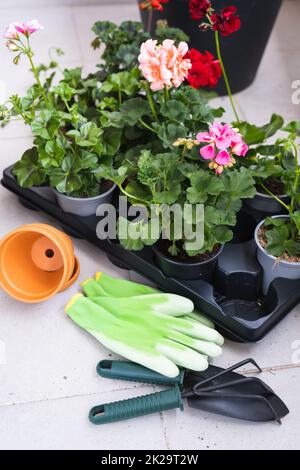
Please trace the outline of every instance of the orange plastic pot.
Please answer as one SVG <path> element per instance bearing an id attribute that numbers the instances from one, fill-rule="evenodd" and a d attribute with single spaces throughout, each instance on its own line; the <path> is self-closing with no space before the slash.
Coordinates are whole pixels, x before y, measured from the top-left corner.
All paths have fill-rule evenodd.
<path id="1" fill-rule="evenodd" d="M 45 301 L 53 296 L 57 293 L 66 289 L 77 279 L 80 269 L 79 262 L 75 255 L 72 241 L 66 234 L 49 225 L 43 224 L 29 224 L 18 228 L 7 235 L 0 242 L 0 286 L 12 297 L 23 302 L 34 303 Z"/>

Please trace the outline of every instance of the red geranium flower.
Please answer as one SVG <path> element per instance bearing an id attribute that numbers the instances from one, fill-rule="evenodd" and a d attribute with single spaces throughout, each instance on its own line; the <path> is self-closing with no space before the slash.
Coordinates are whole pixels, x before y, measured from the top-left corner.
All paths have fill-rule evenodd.
<path id="1" fill-rule="evenodd" d="M 168 3 L 169 0 L 146 0 L 139 4 L 140 8 L 140 9 L 145 10 L 145 9 L 149 10 L 154 9 L 161 11 L 163 10 L 163 5 L 161 4 Z"/>
<path id="2" fill-rule="evenodd" d="M 213 24 L 213 30 L 218 31 L 224 36 L 228 36 L 233 33 L 240 29 L 241 23 L 240 17 L 237 14 L 237 8 L 234 6 L 230 6 L 223 9 L 221 15 L 214 13 L 211 16 L 211 20 Z"/>
<path id="3" fill-rule="evenodd" d="M 222 72 L 219 60 L 215 59 L 213 55 L 210 52 L 206 51 L 203 54 L 197 50 L 192 48 L 188 52 L 185 57 L 190 59 L 192 64 L 192 68 L 190 69 L 189 74 L 187 79 L 190 86 L 197 89 L 202 87 L 206 87 L 213 88 L 217 85 L 218 81 L 222 74 Z"/>
<path id="4" fill-rule="evenodd" d="M 190 0 L 189 3 L 189 10 L 192 19 L 198 21 L 204 18 L 208 12 L 211 7 L 211 2 L 207 0 Z"/>

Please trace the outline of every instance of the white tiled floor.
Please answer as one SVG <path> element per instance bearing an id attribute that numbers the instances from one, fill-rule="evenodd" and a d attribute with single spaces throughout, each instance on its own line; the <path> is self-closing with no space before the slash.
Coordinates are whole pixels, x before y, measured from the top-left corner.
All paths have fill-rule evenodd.
<path id="1" fill-rule="evenodd" d="M 94 427 L 87 420 L 88 409 L 96 404 L 150 392 L 151 388 L 96 377 L 95 366 L 99 359 L 108 357 L 109 352 L 77 328 L 64 316 L 63 307 L 77 287 L 73 286 L 69 291 L 61 294 L 45 304 L 33 306 L 19 304 L 0 292 L 0 340 L 6 345 L 6 365 L 0 365 L 0 449 L 91 449 L 222 449 L 299 448 L 300 414 L 299 402 L 300 384 L 300 364 L 292 364 L 293 345 L 300 337 L 300 311 L 298 307 L 259 344 L 247 346 L 226 341 L 223 355 L 216 363 L 224 367 L 249 356 L 254 357 L 265 369 L 263 377 L 279 394 L 291 410 L 281 427 L 275 424 L 251 424 L 194 411 L 187 406 L 184 413 L 174 411 L 101 427 Z M 243 116 L 257 123 L 262 123 L 274 112 L 281 114 L 288 120 L 299 118 L 300 107 L 291 103 L 292 81 L 300 78 L 300 35 L 299 31 L 300 5 L 296 0 L 285 0 L 284 4 L 254 84 L 236 97 Z M 38 61 L 47 60 L 48 48 L 53 45 L 66 50 L 61 65 L 74 66 L 82 63 L 88 71 L 97 64 L 98 54 L 88 46 L 93 36 L 90 29 L 94 21 L 101 19 L 120 20 L 138 18 L 138 12 L 133 1 L 131 5 L 112 6 L 40 8 L 0 9 L 0 31 L 12 20 L 23 18 L 36 17 L 45 25 L 45 31 L 34 38 Z M 50 222 L 43 214 L 26 211 L 12 195 L 0 187 L 0 236 L 21 224 L 38 221 Z M 14 123 L 0 131 L 1 169 L 14 162 L 31 143 L 30 134 L 21 123 Z M 82 240 L 76 240 L 75 245 L 82 264 L 81 281 L 99 269 L 112 274 L 127 277 L 128 273 L 112 266 L 103 254 Z M 0 81 L 6 85 L 8 93 L 24 91 L 30 82 L 25 62 L 16 69 L 11 63 L 11 56 L 2 44 L 0 55 Z M 218 99 L 223 105 L 227 106 L 227 99 Z"/>

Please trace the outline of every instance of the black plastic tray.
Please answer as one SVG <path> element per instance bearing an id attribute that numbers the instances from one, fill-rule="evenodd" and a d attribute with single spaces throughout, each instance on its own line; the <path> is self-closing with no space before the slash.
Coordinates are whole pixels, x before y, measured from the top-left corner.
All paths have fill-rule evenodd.
<path id="1" fill-rule="evenodd" d="M 126 269 L 133 270 L 148 278 L 162 289 L 189 297 L 194 303 L 196 308 L 203 312 L 215 322 L 226 337 L 239 342 L 255 342 L 261 339 L 295 306 L 300 302 L 300 280 L 291 280 L 280 278 L 274 280 L 270 286 L 267 295 L 263 296 L 261 291 L 262 271 L 256 259 L 256 250 L 253 238 L 254 229 L 257 222 L 261 217 L 257 214 L 251 213 L 244 210 L 240 212 L 233 242 L 226 245 L 219 259 L 212 284 L 202 280 L 185 281 L 165 276 L 155 263 L 152 248 L 147 246 L 140 252 L 127 251 L 120 244 L 106 240 L 98 240 L 95 229 L 100 218 L 95 216 L 81 217 L 63 212 L 53 201 L 49 201 L 30 189 L 23 189 L 17 183 L 11 172 L 12 166 L 3 171 L 2 185 L 17 195 L 25 206 L 31 209 L 40 210 L 55 218 L 66 232 L 72 236 L 85 239 L 106 252 L 110 260 L 118 266 Z"/>

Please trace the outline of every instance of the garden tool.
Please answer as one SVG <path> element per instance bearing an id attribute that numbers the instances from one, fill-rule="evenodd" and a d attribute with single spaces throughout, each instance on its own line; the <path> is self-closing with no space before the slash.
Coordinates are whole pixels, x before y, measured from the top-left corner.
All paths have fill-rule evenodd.
<path id="1" fill-rule="evenodd" d="M 256 377 L 246 377 L 233 371 L 250 362 L 261 371 L 254 359 L 247 359 L 226 369 L 210 365 L 204 372 L 192 372 L 188 370 L 181 370 L 177 377 L 168 378 L 139 365 L 124 361 L 117 361 L 103 360 L 97 366 L 97 371 L 100 376 L 109 378 L 172 386 L 166 390 L 139 397 L 96 406 L 90 410 L 89 419 L 94 424 L 104 424 L 177 408 L 183 409 L 183 399 L 187 398 L 190 407 L 230 417 L 251 421 L 261 422 L 274 420 L 280 423 L 282 418 L 290 412 L 282 401 L 266 384 Z"/>
<path id="2" fill-rule="evenodd" d="M 147 306 L 148 296 L 146 300 L 144 313 L 142 298 L 139 299 L 139 309 L 126 307 L 126 297 L 119 305 L 119 309 L 116 303 L 109 311 L 109 302 L 114 303 L 111 297 L 105 306 L 102 298 L 86 298 L 81 294 L 77 294 L 66 306 L 65 310 L 72 320 L 92 335 L 107 348 L 124 357 L 169 377 L 176 377 L 179 372 L 178 366 L 198 371 L 205 370 L 208 366 L 207 356 L 217 357 L 222 353 L 223 337 L 215 330 L 195 320 L 184 317 L 179 318 L 171 316 L 167 311 L 161 313 Z M 190 303 L 186 304 L 191 308 Z"/>
<path id="3" fill-rule="evenodd" d="M 113 313 L 120 307 L 130 309 L 134 308 L 138 309 L 142 308 L 146 314 L 145 308 L 148 309 L 151 303 L 162 314 L 164 310 L 170 315 L 187 315 L 192 319 L 205 325 L 210 328 L 214 328 L 214 324 L 207 318 L 203 315 L 193 310 L 191 301 L 184 297 L 173 294 L 163 294 L 159 291 L 145 285 L 126 280 L 114 278 L 102 272 L 97 272 L 95 278 L 90 278 L 81 283 L 84 294 L 91 299 Z M 135 300 L 128 300 L 133 297 L 139 298 Z M 147 302 L 145 296 L 149 296 Z M 103 299 L 107 296 L 107 300 Z M 148 305 L 146 308 L 146 302 Z"/>
<path id="4" fill-rule="evenodd" d="M 64 233 L 49 225 L 36 223 L 25 225 L 18 228 L 6 235 L 0 242 L 0 286 L 11 296 L 21 301 L 31 303 L 35 303 L 47 300 L 59 292 L 64 290 L 74 283 L 79 274 L 80 269 L 79 260 L 75 257 L 73 244 L 70 238 Z"/>

